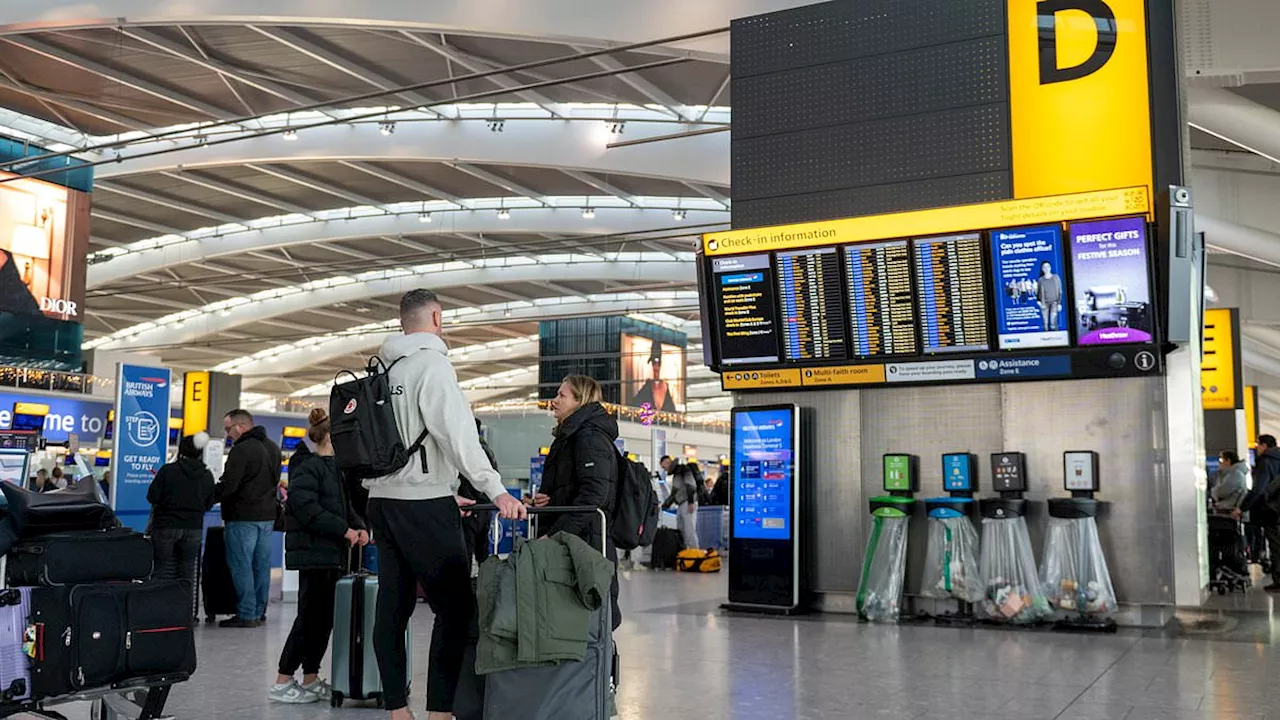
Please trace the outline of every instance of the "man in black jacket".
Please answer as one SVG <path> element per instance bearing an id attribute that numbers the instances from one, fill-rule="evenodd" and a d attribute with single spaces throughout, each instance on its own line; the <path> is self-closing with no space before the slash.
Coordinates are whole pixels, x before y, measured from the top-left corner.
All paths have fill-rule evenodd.
<path id="1" fill-rule="evenodd" d="M 277 514 L 278 490 L 282 458 L 280 448 L 269 439 L 264 428 L 254 425 L 252 414 L 238 408 L 224 416 L 224 430 L 234 443 L 227 459 L 218 492 L 225 529 L 227 560 L 238 598 L 237 617 L 219 623 L 223 627 L 259 627 L 265 620 L 270 584 L 270 562 L 271 540 Z"/>

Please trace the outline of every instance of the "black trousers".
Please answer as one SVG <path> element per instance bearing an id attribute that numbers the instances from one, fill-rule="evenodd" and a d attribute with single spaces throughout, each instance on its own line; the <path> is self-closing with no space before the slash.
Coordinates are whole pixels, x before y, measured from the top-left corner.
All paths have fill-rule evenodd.
<path id="1" fill-rule="evenodd" d="M 199 529 L 178 529 L 160 528 L 152 531 L 151 538 L 153 548 L 154 578 L 160 580 L 180 580 L 188 582 L 192 590 L 192 618 L 199 617 L 198 590 L 196 581 L 202 543 L 203 531 Z"/>
<path id="2" fill-rule="evenodd" d="M 297 609 L 297 614 L 279 661 L 278 671 L 282 675 L 292 676 L 300 667 L 305 675 L 318 674 L 333 631 L 336 587 L 343 573 L 336 569 L 300 570 Z"/>
<path id="3" fill-rule="evenodd" d="M 379 588 L 373 640 L 380 671 L 386 710 L 408 707 L 405 633 L 417 603 L 416 586 L 421 583 L 434 616 L 427 677 L 427 712 L 452 712 L 469 626 L 477 607 L 470 579 L 470 561 L 464 541 L 460 513 L 453 496 L 429 500 L 391 500 L 372 497 L 368 506 L 368 518 L 378 549 Z"/>
<path id="4" fill-rule="evenodd" d="M 1280 553 L 1280 525 L 1269 525 L 1264 527 L 1264 534 L 1267 542 L 1270 561 L 1270 572 L 1273 583 L 1280 584 L 1280 558 L 1277 557 L 1277 553 Z"/>

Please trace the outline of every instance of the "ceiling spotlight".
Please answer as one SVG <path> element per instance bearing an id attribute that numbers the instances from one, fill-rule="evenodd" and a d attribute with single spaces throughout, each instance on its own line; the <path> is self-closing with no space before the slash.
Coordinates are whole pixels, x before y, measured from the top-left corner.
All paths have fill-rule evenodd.
<path id="1" fill-rule="evenodd" d="M 384 136 L 389 136 L 395 133 L 396 125 L 394 122 L 383 122 L 379 124 L 379 132 Z"/>
<path id="2" fill-rule="evenodd" d="M 194 139 L 197 146 L 207 146 L 208 142 L 208 137 L 204 135 L 196 135 Z"/>
<path id="3" fill-rule="evenodd" d="M 511 214 L 508 209 L 503 208 L 498 210 L 497 215 L 499 220 L 506 220 L 510 219 Z"/>
<path id="4" fill-rule="evenodd" d="M 504 316 L 507 317 L 511 317 L 512 315 L 512 310 L 509 308 L 505 309 L 504 310 Z"/>
<path id="5" fill-rule="evenodd" d="M 610 133 L 614 135 L 620 135 L 624 133 L 625 129 L 625 121 L 606 121 L 606 124 Z"/>
<path id="6" fill-rule="evenodd" d="M 284 131 L 281 136 L 283 140 L 290 141 L 294 141 L 298 138 L 298 134 L 296 130 L 289 128 Z"/>
<path id="7" fill-rule="evenodd" d="M 593 208 L 587 207 L 582 210 L 582 217 L 585 219 L 590 220 L 595 218 L 595 212 Z"/>
<path id="8" fill-rule="evenodd" d="M 424 212 L 419 215 L 418 219 L 420 223 L 431 223 L 433 219 L 430 212 Z"/>
<path id="9" fill-rule="evenodd" d="M 682 209 L 678 209 L 673 211 L 672 215 L 674 220 L 678 221 L 682 221 L 686 219 L 687 215 L 686 211 Z"/>
<path id="10" fill-rule="evenodd" d="M 487 122 L 488 127 L 491 132 L 498 133 L 504 132 L 505 126 L 505 121 L 497 119 L 492 119 Z"/>

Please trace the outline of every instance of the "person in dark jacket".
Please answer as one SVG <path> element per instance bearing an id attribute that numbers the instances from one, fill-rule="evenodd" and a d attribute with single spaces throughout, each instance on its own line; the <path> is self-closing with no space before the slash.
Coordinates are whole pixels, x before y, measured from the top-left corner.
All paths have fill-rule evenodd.
<path id="1" fill-rule="evenodd" d="M 1269 592 L 1280 592 L 1280 563 L 1276 555 L 1280 552 L 1280 450 L 1273 435 L 1260 435 L 1255 449 L 1256 461 L 1252 472 L 1253 486 L 1243 509 L 1249 512 L 1251 523 L 1263 529 L 1269 549 L 1272 583 L 1263 588 Z"/>
<path id="2" fill-rule="evenodd" d="M 315 453 L 301 443 L 289 461 L 289 489 L 286 507 L 286 568 L 299 571 L 297 614 L 279 661 L 277 679 L 267 695 L 271 701 L 294 704 L 328 700 L 331 696 L 330 686 L 319 677 L 319 670 L 328 646 L 333 626 L 336 587 L 344 571 L 349 568 L 352 547 L 362 548 L 370 542 L 363 520 L 354 513 L 341 475 L 336 467 L 330 434 L 331 426 L 327 411 L 316 408 L 309 415 L 308 439 L 315 444 Z M 294 677 L 300 668 L 304 674 L 300 684 Z"/>
<path id="3" fill-rule="evenodd" d="M 184 437 L 180 440 L 176 459 L 160 468 L 148 489 L 147 498 L 152 507 L 150 533 L 154 556 L 154 578 L 159 579 L 179 579 L 190 583 L 192 590 L 192 618 L 198 617 L 197 566 L 201 553 L 204 515 L 215 503 L 215 479 L 203 461 L 202 454 L 210 439 L 204 432 Z"/>
<path id="4" fill-rule="evenodd" d="M 270 564 L 271 538 L 276 519 L 281 460 L 281 449 L 269 439 L 264 428 L 254 425 L 252 414 L 238 408 L 224 417 L 224 430 L 234 443 L 227 459 L 218 492 L 225 529 L 227 559 L 238 598 L 237 616 L 219 623 L 221 627 L 258 627 L 265 621 L 270 585 Z"/>
<path id="5" fill-rule="evenodd" d="M 587 376 L 570 376 L 564 380 L 551 404 L 557 425 L 553 432 L 554 438 L 545 462 L 543 480 L 539 492 L 533 499 L 534 506 L 584 506 L 602 508 L 608 516 L 612 513 L 617 485 L 618 451 L 615 444 L 619 431 L 616 419 L 605 410 L 601 403 L 602 393 L 598 382 Z M 596 548 L 600 548 L 601 530 L 597 516 L 583 513 L 559 515 L 539 523 L 539 536 L 548 536 L 562 531 L 579 536 Z M 619 587 L 616 572 L 611 588 L 614 629 L 621 624 L 621 612 L 618 602 Z M 607 556 L 617 566 L 617 552 L 610 540 L 607 544 Z"/>
<path id="6" fill-rule="evenodd" d="M 473 512 L 463 519 L 462 523 L 469 556 L 473 557 L 477 563 L 483 563 L 489 556 L 489 533 L 492 520 L 491 513 L 485 512 Z M 458 496 L 477 503 L 484 503 L 488 499 L 470 481 L 465 475 L 459 474 Z M 498 462 L 495 454 L 483 435 L 483 426 L 478 417 L 475 421 L 481 447 L 494 471 L 498 470 Z"/>

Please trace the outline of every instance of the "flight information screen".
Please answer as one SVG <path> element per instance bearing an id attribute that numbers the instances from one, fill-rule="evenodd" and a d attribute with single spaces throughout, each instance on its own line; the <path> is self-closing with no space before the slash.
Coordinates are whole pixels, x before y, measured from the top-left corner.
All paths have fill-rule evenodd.
<path id="1" fill-rule="evenodd" d="M 727 365 L 736 364 L 777 362 L 779 358 L 776 316 L 772 271 L 768 254 L 718 258 L 712 261 L 713 280 L 720 314 L 720 333 L 719 342 L 722 362 Z"/>
<path id="2" fill-rule="evenodd" d="M 785 357 L 791 361 L 801 361 L 831 359 L 844 359 L 847 355 L 845 343 L 845 329 L 838 254 L 835 248 L 777 253 L 777 274 Z"/>
<path id="3" fill-rule="evenodd" d="M 915 355 L 918 349 L 911 271 L 911 254 L 907 240 L 881 243 L 848 246 L 844 249 L 851 331 L 849 352 L 856 357 L 873 357 L 889 355 Z"/>
<path id="4" fill-rule="evenodd" d="M 919 286 L 918 305 L 925 353 L 969 352 L 990 350 L 990 342 L 987 317 L 987 299 L 984 283 L 984 268 L 981 235 L 973 234 L 918 239 L 914 242 Z"/>

